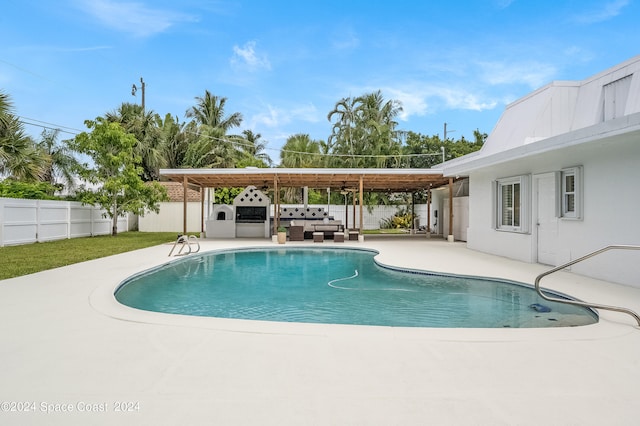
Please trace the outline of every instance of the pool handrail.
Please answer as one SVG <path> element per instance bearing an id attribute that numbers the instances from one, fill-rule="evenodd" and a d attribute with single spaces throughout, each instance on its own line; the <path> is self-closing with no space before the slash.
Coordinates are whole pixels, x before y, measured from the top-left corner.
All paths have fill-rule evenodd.
<path id="1" fill-rule="evenodd" d="M 178 252 L 175 256 L 182 256 L 187 255 L 192 253 L 196 253 L 200 251 L 200 247 L 198 239 L 195 235 L 189 235 L 188 237 L 183 235 L 179 235 L 172 248 L 168 256 L 170 257 L 178 244 L 182 245 L 181 246 Z M 186 246 L 188 250 L 186 253 L 181 253 Z M 196 250 L 193 252 L 192 245 L 193 243 L 196 247 Z"/>
<path id="2" fill-rule="evenodd" d="M 574 300 L 555 298 L 544 294 L 540 287 L 540 282 L 542 278 L 561 270 L 607 251 L 616 249 L 625 250 L 640 250 L 640 246 L 632 245 L 610 245 L 587 254 L 581 257 L 556 267 L 540 274 L 536 278 L 534 283 L 536 291 L 543 299 L 550 301 L 597 309 L 609 310 L 628 314 L 634 318 L 640 327 L 640 316 L 633 310 L 626 308 L 607 305 L 584 302 Z"/>

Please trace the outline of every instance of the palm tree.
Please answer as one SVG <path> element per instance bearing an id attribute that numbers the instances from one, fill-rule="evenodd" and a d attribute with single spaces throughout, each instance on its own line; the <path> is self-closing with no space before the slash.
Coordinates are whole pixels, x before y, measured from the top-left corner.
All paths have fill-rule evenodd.
<path id="1" fill-rule="evenodd" d="M 25 134 L 22 123 L 11 112 L 12 104 L 9 95 L 0 91 L 0 175 L 12 177 L 16 179 L 30 181 L 38 181 L 42 175 L 46 159 L 36 147 L 32 139 Z"/>
<path id="2" fill-rule="evenodd" d="M 350 97 L 346 97 L 337 102 L 333 110 L 328 114 L 327 118 L 331 123 L 333 119 L 332 132 L 328 139 L 328 146 L 333 148 L 334 153 L 339 154 L 346 154 L 353 155 L 357 153 L 356 148 L 358 137 L 358 131 L 357 100 Z M 336 166 L 345 166 L 347 165 L 343 159 L 339 157 Z M 349 162 L 349 167 L 356 167 L 355 157 L 352 157 Z"/>
<path id="3" fill-rule="evenodd" d="M 129 103 L 122 103 L 120 107 L 114 111 L 110 112 L 105 115 L 106 121 L 119 123 L 123 127 L 127 133 L 133 134 L 138 142 L 135 148 L 135 152 L 142 160 L 143 173 L 142 178 L 146 181 L 159 180 L 159 169 L 166 165 L 165 147 L 160 128 L 162 121 L 158 114 L 151 110 L 144 110 L 140 105 Z"/>
<path id="4" fill-rule="evenodd" d="M 215 128 L 205 125 L 197 129 L 194 140 L 189 144 L 185 153 L 184 162 L 183 166 L 195 168 L 230 168 L 234 167 L 236 158 L 236 151 L 228 138 L 224 138 L 221 128 Z"/>
<path id="5" fill-rule="evenodd" d="M 364 134 L 362 150 L 369 154 L 377 156 L 362 160 L 367 167 L 400 167 L 398 154 L 402 151 L 399 139 L 399 134 L 396 130 L 397 124 L 396 118 L 402 110 L 400 103 L 394 100 L 385 101 L 381 91 L 364 94 L 356 99 L 357 103 L 356 111 L 360 126 Z"/>
<path id="6" fill-rule="evenodd" d="M 396 130 L 397 124 L 396 119 L 402 108 L 399 102 L 394 100 L 385 101 L 381 91 L 364 94 L 355 98 L 348 97 L 340 100 L 328 115 L 328 120 L 333 123 L 332 132 L 329 138 L 328 143 L 334 153 L 342 155 L 344 159 L 333 161 L 339 164 L 350 167 L 396 167 L 400 165 L 397 156 L 400 152 L 399 134 Z"/>
<path id="7" fill-rule="evenodd" d="M 166 113 L 164 120 L 160 120 L 159 124 L 164 150 L 164 163 L 167 168 L 178 168 L 183 166 L 186 152 L 191 140 L 195 140 L 194 134 L 196 133 L 195 123 L 191 122 L 189 125 L 179 122 L 178 118 Z"/>
<path id="8" fill-rule="evenodd" d="M 243 118 L 241 114 L 237 112 L 231 114 L 225 117 L 225 105 L 227 101 L 227 97 L 220 97 L 213 95 L 206 89 L 204 97 L 196 97 L 197 104 L 186 111 L 186 117 L 194 119 L 197 124 L 209 126 L 213 128 L 220 128 L 226 134 L 231 128 L 240 126 Z"/>
<path id="9" fill-rule="evenodd" d="M 57 143 L 57 139 L 59 134 L 59 130 L 48 131 L 46 130 L 42 132 L 41 141 L 37 143 L 37 147 L 44 155 L 47 159 L 41 179 L 53 185 L 57 184 L 58 179 L 62 180 L 66 187 L 70 189 L 75 186 L 75 172 L 79 164 L 68 145 L 62 145 Z"/>
<path id="10" fill-rule="evenodd" d="M 12 105 L 9 95 L 1 91 L 0 92 L 0 128 L 8 126 L 8 116 L 10 113 Z"/>
<path id="11" fill-rule="evenodd" d="M 237 143 L 241 156 L 244 157 L 244 161 L 251 164 L 245 164 L 248 165 L 257 165 L 255 166 L 263 165 L 269 168 L 272 164 L 272 160 L 265 151 L 267 143 L 261 141 L 262 134 L 258 133 L 255 133 L 251 130 L 242 130 L 242 137 L 237 139 Z"/>
<path id="12" fill-rule="evenodd" d="M 242 115 L 237 112 L 225 116 L 225 106 L 228 98 L 213 95 L 206 89 L 204 97 L 196 97 L 196 105 L 186 110 L 186 116 L 193 119 L 195 129 L 192 134 L 195 138 L 194 142 L 190 143 L 185 160 L 187 166 L 196 167 L 235 167 L 238 151 L 234 148 L 232 141 L 237 140 L 239 136 L 228 136 L 228 132 L 233 128 L 239 126 L 242 121 Z"/>
<path id="13" fill-rule="evenodd" d="M 281 166 L 288 168 L 306 168 L 321 166 L 320 145 L 320 141 L 313 141 L 308 134 L 297 134 L 288 138 L 281 151 Z"/>
<path id="14" fill-rule="evenodd" d="M 289 137 L 283 147 L 280 155 L 281 159 L 280 166 L 288 168 L 308 168 L 321 166 L 323 161 L 320 151 L 320 142 L 312 140 L 308 134 L 297 134 Z M 290 188 L 284 188 L 283 202 L 302 202 L 302 195 L 299 188 Z"/>

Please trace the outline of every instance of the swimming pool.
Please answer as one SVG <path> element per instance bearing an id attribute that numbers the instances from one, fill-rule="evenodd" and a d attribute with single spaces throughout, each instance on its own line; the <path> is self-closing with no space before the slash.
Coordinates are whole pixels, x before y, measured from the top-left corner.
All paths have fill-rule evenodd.
<path id="1" fill-rule="evenodd" d="M 374 259 L 376 251 L 350 248 L 297 248 L 293 249 L 268 248 L 215 251 L 174 261 L 134 276 L 122 283 L 114 294 L 119 303 L 138 309 L 167 313 L 225 318 L 294 322 L 413 327 L 502 328 L 554 327 L 587 325 L 597 322 L 597 315 L 589 309 L 541 300 L 532 287 L 519 283 L 491 279 L 437 274 L 424 271 L 400 271 L 377 264 Z"/>

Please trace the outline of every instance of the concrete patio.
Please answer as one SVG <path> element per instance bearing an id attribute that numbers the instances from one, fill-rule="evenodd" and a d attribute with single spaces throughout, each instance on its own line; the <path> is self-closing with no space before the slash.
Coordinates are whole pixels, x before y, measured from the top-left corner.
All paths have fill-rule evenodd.
<path id="1" fill-rule="evenodd" d="M 637 387 L 640 382 L 640 329 L 630 316 L 601 310 L 599 323 L 585 327 L 538 329 L 436 329 L 278 323 L 180 316 L 139 311 L 117 304 L 112 293 L 120 282 L 134 273 L 170 261 L 168 244 L 0 282 L 0 384 L 0 424 L 110 424 L 339 425 L 542 425 L 635 425 L 638 421 Z M 530 283 L 548 267 L 523 263 L 468 250 L 464 244 L 417 238 L 365 238 L 365 242 L 321 243 L 325 246 L 370 247 L 381 252 L 377 259 L 384 264 L 461 274 L 492 276 Z M 562 272 L 546 278 L 542 285 L 588 301 L 626 306 L 640 313 L 640 290 Z M 270 240 L 202 241 L 203 250 L 248 246 L 273 246 Z M 287 243 L 286 248 L 314 243 Z"/>

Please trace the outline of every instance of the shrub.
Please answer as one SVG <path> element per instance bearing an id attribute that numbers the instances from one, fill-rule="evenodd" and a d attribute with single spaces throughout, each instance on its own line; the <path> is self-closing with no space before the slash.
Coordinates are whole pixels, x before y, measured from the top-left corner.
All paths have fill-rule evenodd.
<path id="1" fill-rule="evenodd" d="M 11 179 L 6 179 L 0 182 L 0 197 L 28 199 L 60 199 L 52 195 L 59 188 L 47 182 L 24 182 Z"/>
<path id="2" fill-rule="evenodd" d="M 389 218 L 380 221 L 380 229 L 408 229 L 412 227 L 414 216 L 413 214 L 401 208 L 395 215 Z"/>

